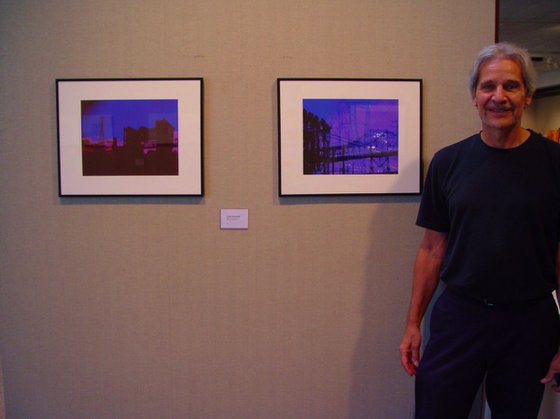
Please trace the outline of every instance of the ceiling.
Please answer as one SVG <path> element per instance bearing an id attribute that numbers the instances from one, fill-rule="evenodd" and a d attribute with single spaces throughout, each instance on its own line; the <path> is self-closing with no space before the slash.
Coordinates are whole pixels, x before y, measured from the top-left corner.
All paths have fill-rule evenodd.
<path id="1" fill-rule="evenodd" d="M 499 41 L 507 41 L 518 44 L 528 50 L 533 59 L 536 68 L 540 75 L 544 73 L 560 71 L 560 0 L 499 0 L 499 22 L 498 35 Z"/>

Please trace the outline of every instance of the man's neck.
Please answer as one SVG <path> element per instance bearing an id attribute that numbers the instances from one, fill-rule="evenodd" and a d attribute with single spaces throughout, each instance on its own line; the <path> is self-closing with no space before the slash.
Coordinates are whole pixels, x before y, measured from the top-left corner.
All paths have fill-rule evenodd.
<path id="1" fill-rule="evenodd" d="M 530 135 L 530 131 L 520 126 L 517 126 L 510 129 L 489 129 L 484 126 L 481 133 L 481 137 L 484 143 L 491 147 L 505 149 L 518 147 L 528 139 Z"/>

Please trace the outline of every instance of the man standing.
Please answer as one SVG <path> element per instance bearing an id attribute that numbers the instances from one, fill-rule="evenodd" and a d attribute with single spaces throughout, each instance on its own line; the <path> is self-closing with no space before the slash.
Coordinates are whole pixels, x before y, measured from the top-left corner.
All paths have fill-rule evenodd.
<path id="1" fill-rule="evenodd" d="M 521 126 L 521 118 L 525 107 L 531 103 L 536 77 L 530 58 L 525 51 L 510 44 L 502 43 L 489 46 L 480 52 L 473 66 L 469 81 L 471 96 L 482 123 L 482 129 L 479 133 L 439 151 L 430 164 L 416 224 L 426 229 L 415 263 L 412 294 L 405 332 L 400 346 L 402 366 L 409 375 L 416 375 L 416 419 L 454 419 L 467 418 L 477 391 L 483 381 L 493 419 L 536 419 L 545 387 L 560 370 L 560 318 L 551 292 L 560 287 L 560 146 Z M 440 279 L 447 285 L 434 306 L 431 319 L 430 338 L 420 361 L 421 321 Z"/>

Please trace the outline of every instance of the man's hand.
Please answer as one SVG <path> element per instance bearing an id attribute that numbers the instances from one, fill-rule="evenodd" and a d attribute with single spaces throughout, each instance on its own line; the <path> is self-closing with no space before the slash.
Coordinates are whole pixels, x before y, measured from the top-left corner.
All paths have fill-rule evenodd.
<path id="1" fill-rule="evenodd" d="M 554 392 L 560 393 L 560 385 L 557 384 L 555 380 L 555 375 L 560 375 L 560 351 L 552 360 L 548 371 L 546 376 L 541 380 L 541 383 L 546 384 L 553 382 L 553 384 L 551 387 Z"/>
<path id="2" fill-rule="evenodd" d="M 409 375 L 414 376 L 418 367 L 420 358 L 421 334 L 420 328 L 424 314 L 433 296 L 439 281 L 439 273 L 446 252 L 447 238 L 447 234 L 426 228 L 423 239 L 416 257 L 413 276 L 412 296 L 407 316 L 406 327 L 402 341 L 400 345 L 401 358 L 401 362 L 405 370 Z"/>
<path id="3" fill-rule="evenodd" d="M 410 376 L 414 376 L 416 374 L 416 370 L 419 364 L 420 356 L 421 337 L 420 326 L 413 326 L 409 325 L 406 329 L 402 340 L 400 346 L 401 358 L 401 362 L 404 369 Z"/>

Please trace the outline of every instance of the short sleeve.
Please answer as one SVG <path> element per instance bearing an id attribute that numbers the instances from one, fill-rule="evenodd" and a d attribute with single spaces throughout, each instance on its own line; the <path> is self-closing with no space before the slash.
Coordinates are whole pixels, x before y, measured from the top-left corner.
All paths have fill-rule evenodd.
<path id="1" fill-rule="evenodd" d="M 450 224 L 448 206 L 448 201 L 445 193 L 444 182 L 444 170 L 440 156 L 436 153 L 429 166 L 425 182 L 419 210 L 417 215 L 416 224 L 419 226 L 441 232 L 448 232 Z"/>

